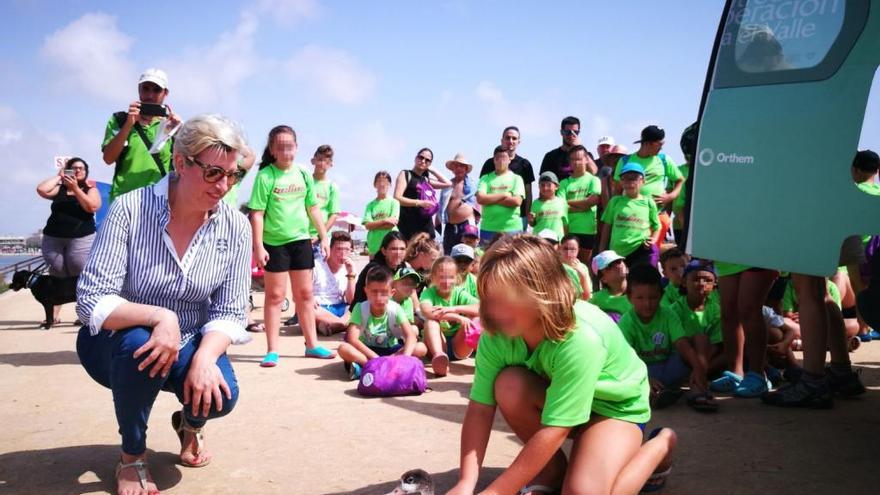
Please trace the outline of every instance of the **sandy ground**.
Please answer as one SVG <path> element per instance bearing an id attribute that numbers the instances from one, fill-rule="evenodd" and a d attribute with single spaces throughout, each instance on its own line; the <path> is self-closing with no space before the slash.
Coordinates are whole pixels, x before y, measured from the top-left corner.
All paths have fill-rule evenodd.
<path id="1" fill-rule="evenodd" d="M 433 390 L 419 397 L 367 399 L 356 396 L 354 383 L 347 381 L 341 362 L 303 359 L 303 337 L 285 332 L 281 364 L 273 370 L 257 366 L 265 350 L 263 335 L 256 335 L 252 343 L 229 350 L 242 392 L 238 405 L 228 417 L 209 423 L 206 439 L 216 459 L 205 469 L 188 469 L 175 464 L 179 445 L 168 419 L 179 406 L 173 395 L 162 393 L 153 408 L 148 439 L 153 474 L 163 494 L 384 494 L 392 489 L 394 480 L 405 470 L 420 467 L 434 474 L 440 494 L 454 483 L 457 477 L 459 424 L 465 409 L 473 360 L 453 366 L 449 377 L 429 381 Z M 880 343 L 866 344 L 853 355 L 870 390 L 863 399 L 839 402 L 833 411 L 772 410 L 753 400 L 724 399 L 721 413 L 705 417 L 680 404 L 655 414 L 650 426 L 673 426 L 680 436 L 677 460 L 665 494 L 777 494 L 878 493 L 875 469 L 880 427 Z M 80 366 L 76 355 L 73 305 L 66 306 L 61 314 L 64 324 L 47 332 L 35 329 L 43 311 L 28 292 L 0 294 L 0 397 L 5 397 L 0 415 L 0 494 L 80 494 L 113 492 L 119 441 L 110 391 L 93 382 Z M 521 446 L 498 417 L 480 483 L 484 485 L 512 461 Z M 334 349 L 339 339 L 324 339 Z"/>

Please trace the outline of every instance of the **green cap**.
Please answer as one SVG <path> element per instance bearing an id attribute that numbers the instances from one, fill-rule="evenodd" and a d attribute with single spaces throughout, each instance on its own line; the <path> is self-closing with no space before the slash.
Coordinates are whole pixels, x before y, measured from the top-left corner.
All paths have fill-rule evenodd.
<path id="1" fill-rule="evenodd" d="M 417 283 L 421 283 L 422 279 L 418 272 L 411 268 L 407 267 L 403 267 L 398 269 L 394 275 L 393 280 L 396 281 L 401 280 L 405 278 L 410 277 L 414 278 Z"/>

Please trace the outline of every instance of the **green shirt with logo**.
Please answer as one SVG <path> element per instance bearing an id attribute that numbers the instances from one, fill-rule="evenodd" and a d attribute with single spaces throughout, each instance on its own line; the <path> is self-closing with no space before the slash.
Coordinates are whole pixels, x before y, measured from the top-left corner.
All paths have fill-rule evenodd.
<path id="1" fill-rule="evenodd" d="M 429 302 L 433 306 L 440 307 L 466 306 L 480 303 L 478 299 L 470 295 L 463 286 L 454 286 L 449 297 L 445 299 L 440 296 L 435 286 L 431 286 L 423 291 L 420 297 L 420 302 Z M 441 330 L 445 336 L 453 336 L 460 329 L 460 325 L 456 323 L 454 325 L 447 321 L 440 321 L 440 326 Z"/>
<path id="2" fill-rule="evenodd" d="M 362 316 L 363 311 L 361 307 L 361 303 L 356 304 L 351 314 L 350 323 L 357 326 L 361 329 L 360 341 L 369 346 L 376 347 L 390 348 L 396 345 L 400 342 L 399 336 L 393 334 L 390 328 L 389 322 L 389 318 L 396 318 L 398 328 L 402 327 L 403 322 L 408 321 L 406 313 L 400 305 L 399 305 L 390 300 L 386 310 L 381 316 L 376 317 L 370 312 L 369 320 L 365 325 Z"/>
<path id="3" fill-rule="evenodd" d="M 601 182 L 599 178 L 589 173 L 586 173 L 579 177 L 572 176 L 563 180 L 556 194 L 567 201 L 581 200 L 586 199 L 590 196 L 601 195 Z M 597 234 L 597 206 L 595 205 L 585 211 L 569 211 L 568 216 L 568 229 L 569 233 L 593 235 Z"/>
<path id="4" fill-rule="evenodd" d="M 520 216 L 520 207 L 508 206 L 497 204 L 483 206 L 480 229 L 488 232 L 505 233 L 522 231 L 522 220 Z M 511 171 L 507 172 L 499 176 L 492 172 L 480 178 L 478 185 L 478 192 L 484 194 L 499 194 L 508 193 L 525 199 L 525 190 L 522 178 Z"/>
<path id="5" fill-rule="evenodd" d="M 676 182 L 683 178 L 679 169 L 673 160 L 669 157 L 665 155 L 655 155 L 648 157 L 641 157 L 636 153 L 632 153 L 626 161 L 623 156 L 619 159 L 615 168 L 614 177 L 615 182 L 620 180 L 620 170 L 622 169 L 624 162 L 637 164 L 643 166 L 645 173 L 644 180 L 644 184 L 641 189 L 642 194 L 650 196 L 658 196 L 662 194 Z"/>
<path id="6" fill-rule="evenodd" d="M 316 204 L 322 221 L 325 225 L 325 229 L 328 233 L 331 226 L 326 224 L 328 220 L 331 216 L 340 212 L 339 199 L 339 190 L 338 185 L 327 179 L 317 181 L 313 181 Z M 310 236 L 314 239 L 318 237 L 318 232 L 314 225 L 310 222 L 310 226 L 309 230 Z"/>
<path id="7" fill-rule="evenodd" d="M 369 202 L 366 207 L 363 219 L 363 223 L 399 218 L 400 206 L 399 202 L 393 198 L 386 198 L 382 199 L 375 199 Z M 389 232 L 399 230 L 395 227 L 391 229 L 375 229 L 367 231 L 367 245 L 368 251 L 371 256 L 376 254 L 379 250 L 382 242 L 384 238 Z"/>
<path id="8" fill-rule="evenodd" d="M 678 315 L 670 308 L 660 305 L 650 323 L 643 323 L 633 308 L 622 316 L 618 324 L 627 342 L 631 345 L 642 360 L 649 364 L 667 360 L 672 355 L 674 342 L 681 338 L 686 336 Z"/>
<path id="9" fill-rule="evenodd" d="M 604 311 L 608 313 L 616 313 L 621 316 L 630 310 L 632 306 L 627 297 L 626 294 L 616 295 L 612 295 L 607 288 L 605 288 L 592 293 L 590 302 Z"/>
<path id="10" fill-rule="evenodd" d="M 609 248 L 621 256 L 625 257 L 639 249 L 651 235 L 652 231 L 657 231 L 660 227 L 657 205 L 649 196 L 644 195 L 634 198 L 623 195 L 612 197 L 602 215 L 602 222 L 611 225 L 611 236 Z"/>
<path id="11" fill-rule="evenodd" d="M 561 197 L 555 197 L 549 200 L 538 199 L 532 202 L 531 211 L 535 218 L 535 223 L 533 227 L 533 232 L 538 233 L 546 229 L 548 229 L 556 233 L 560 240 L 565 234 L 565 227 L 568 221 L 568 205 Z"/>
<path id="12" fill-rule="evenodd" d="M 134 126 L 128 135 L 124 148 L 116 162 L 110 194 L 110 201 L 127 192 L 156 183 L 163 177 L 156 162 L 149 152 L 149 148 L 141 138 Z M 121 130 L 115 117 L 112 115 L 106 126 L 104 139 L 101 147 L 102 151 Z M 168 139 L 159 151 L 158 156 L 163 165 L 166 174 L 171 170 L 172 140 Z M 148 125 L 142 127 L 147 138 L 154 144 L 160 126 L 164 125 L 165 120 L 156 118 Z"/>
<path id="13" fill-rule="evenodd" d="M 691 337 L 695 335 L 706 335 L 712 344 L 720 344 L 723 340 L 721 322 L 721 311 L 719 295 L 717 291 L 713 291 L 707 299 L 702 310 L 693 310 L 689 305 L 685 296 L 679 299 L 671 308 L 679 317 L 684 332 L 684 336 Z"/>
<path id="14" fill-rule="evenodd" d="M 285 170 L 277 168 L 273 163 L 260 170 L 257 174 L 248 207 L 252 210 L 264 211 L 263 243 L 272 246 L 281 246 L 292 242 L 310 239 L 310 220 L 307 210 L 316 204 L 312 177 L 301 165 L 293 164 Z"/>

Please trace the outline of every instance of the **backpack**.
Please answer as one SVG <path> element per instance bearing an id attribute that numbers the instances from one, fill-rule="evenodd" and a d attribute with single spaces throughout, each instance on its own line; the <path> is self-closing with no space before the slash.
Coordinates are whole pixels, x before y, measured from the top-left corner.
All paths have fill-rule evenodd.
<path id="1" fill-rule="evenodd" d="M 436 191 L 427 179 L 418 181 L 416 188 L 418 195 L 418 200 L 429 202 L 433 205 L 425 208 L 420 208 L 420 211 L 423 217 L 430 218 L 434 216 L 439 210 L 440 206 Z M 412 179 L 412 172 L 407 170 L 407 183 Z"/>
<path id="2" fill-rule="evenodd" d="M 370 305 L 368 301 L 364 301 L 360 303 L 360 307 L 362 326 L 362 333 L 368 345 L 378 346 L 385 345 L 384 336 L 373 336 L 369 333 L 368 326 L 369 319 L 371 318 Z M 388 331 L 392 336 L 399 339 L 403 339 L 403 332 L 396 318 L 396 314 L 403 309 L 394 301 L 389 299 L 386 309 Z"/>
<path id="3" fill-rule="evenodd" d="M 427 385 L 425 370 L 422 361 L 412 356 L 397 355 L 374 358 L 368 361 L 363 367 L 357 390 L 360 395 L 371 397 L 389 397 L 407 395 L 419 395 L 425 392 Z"/>

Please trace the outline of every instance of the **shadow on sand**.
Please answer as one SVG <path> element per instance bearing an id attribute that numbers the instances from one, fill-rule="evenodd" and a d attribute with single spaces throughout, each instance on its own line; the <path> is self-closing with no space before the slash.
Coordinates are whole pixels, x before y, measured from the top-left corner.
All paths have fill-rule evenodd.
<path id="1" fill-rule="evenodd" d="M 80 365 L 80 359 L 75 351 L 55 351 L 53 352 L 31 352 L 4 354 L 0 354 L 0 364 L 5 364 L 17 367 L 26 366 L 45 366 L 68 365 Z"/>
<path id="2" fill-rule="evenodd" d="M 326 495 L 381 495 L 389 493 L 398 485 L 398 480 L 375 484 L 358 489 L 330 493 Z M 439 495 L 444 493 L 453 487 L 458 480 L 458 470 L 454 469 L 443 473 L 431 473 L 435 486 L 435 493 Z M 485 488 L 490 482 L 498 477 L 503 472 L 503 468 L 483 468 L 481 472 L 481 479 L 477 486 L 475 493 Z"/>

